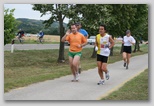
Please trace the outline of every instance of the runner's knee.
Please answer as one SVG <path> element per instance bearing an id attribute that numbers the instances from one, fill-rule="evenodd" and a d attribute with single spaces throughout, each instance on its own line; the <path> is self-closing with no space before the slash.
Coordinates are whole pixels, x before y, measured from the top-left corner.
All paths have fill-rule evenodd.
<path id="1" fill-rule="evenodd" d="M 101 69 L 104 71 L 108 70 L 107 69 L 107 65 L 104 64 Z"/>
<path id="2" fill-rule="evenodd" d="M 102 70 L 105 71 L 108 69 L 106 67 L 102 67 Z"/>
<path id="3" fill-rule="evenodd" d="M 77 62 L 73 62 L 72 66 L 73 65 L 75 67 L 79 66 L 78 65 L 78 63 Z"/>

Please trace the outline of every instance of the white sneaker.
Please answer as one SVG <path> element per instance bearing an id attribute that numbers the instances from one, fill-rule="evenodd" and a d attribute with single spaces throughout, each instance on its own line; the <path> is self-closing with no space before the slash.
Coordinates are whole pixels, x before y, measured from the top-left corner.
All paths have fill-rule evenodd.
<path id="1" fill-rule="evenodd" d="M 76 73 L 76 81 L 80 80 L 79 79 L 79 73 Z"/>
<path id="2" fill-rule="evenodd" d="M 105 81 L 106 80 L 101 80 L 96 84 L 100 85 L 104 85 Z"/>
<path id="3" fill-rule="evenodd" d="M 109 72 L 108 70 L 106 74 L 105 72 L 106 79 L 109 80 L 110 75 L 109 77 Z"/>
<path id="4" fill-rule="evenodd" d="M 76 80 L 76 76 L 74 76 L 74 78 L 70 81 L 75 82 Z"/>

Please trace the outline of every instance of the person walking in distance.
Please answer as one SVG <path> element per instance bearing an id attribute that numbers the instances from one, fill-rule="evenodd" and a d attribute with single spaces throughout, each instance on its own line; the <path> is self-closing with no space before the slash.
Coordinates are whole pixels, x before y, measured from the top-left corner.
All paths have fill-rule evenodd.
<path id="1" fill-rule="evenodd" d="M 19 30 L 16 36 L 17 36 L 17 37 L 20 42 L 20 43 L 24 43 L 22 42 L 22 38 L 24 35 L 24 31 L 21 29 L 19 29 Z"/>
<path id="2" fill-rule="evenodd" d="M 42 31 L 40 31 L 39 34 L 39 39 L 40 43 L 44 43 L 42 41 L 44 36 L 44 32 Z"/>
<path id="3" fill-rule="evenodd" d="M 87 39 L 88 39 L 88 35 L 89 36 L 87 31 L 86 30 L 81 28 L 82 26 L 80 22 L 77 22 L 76 24 L 78 32 L 81 32 L 79 33 L 83 34 L 83 36 Z M 81 62 L 79 60 L 79 74 L 81 74 L 81 69 L 82 71 L 81 66 Z"/>
<path id="4" fill-rule="evenodd" d="M 130 62 L 130 60 L 132 49 L 132 44 L 133 46 L 136 42 L 135 39 L 131 36 L 131 32 L 132 31 L 128 30 L 127 29 L 126 34 L 123 38 L 123 41 L 122 42 L 124 46 L 123 49 L 123 55 L 122 53 L 124 62 L 124 68 L 125 66 L 127 70 L 128 68 L 128 66 Z"/>
<path id="5" fill-rule="evenodd" d="M 64 42 L 65 42 L 65 40 L 69 42 L 70 44 L 69 53 L 68 51 L 69 58 L 69 62 L 71 70 L 73 75 L 73 80 L 71 81 L 78 81 L 79 79 L 78 66 L 82 53 L 82 47 L 86 45 L 87 44 L 87 40 L 86 39 L 82 34 L 77 31 L 77 28 L 75 24 L 72 24 L 71 27 L 71 32 L 69 29 L 63 37 L 62 37 L 61 41 Z"/>
<path id="6" fill-rule="evenodd" d="M 105 76 L 108 81 L 109 79 L 109 72 L 107 68 L 107 66 L 108 58 L 110 54 L 110 50 L 114 45 L 114 41 L 110 35 L 106 33 L 107 30 L 105 25 L 103 24 L 99 26 L 99 33 L 100 34 L 96 35 L 95 50 L 97 51 L 97 59 L 98 73 L 100 77 L 100 81 L 97 83 L 98 85 L 102 84 L 103 85 L 105 83 L 104 76 L 103 72 L 105 72 Z"/>

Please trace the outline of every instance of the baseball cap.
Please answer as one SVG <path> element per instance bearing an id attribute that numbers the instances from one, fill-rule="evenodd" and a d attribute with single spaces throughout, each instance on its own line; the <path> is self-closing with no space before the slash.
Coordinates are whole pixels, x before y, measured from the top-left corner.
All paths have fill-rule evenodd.
<path id="1" fill-rule="evenodd" d="M 81 23 L 80 22 L 76 22 L 75 25 L 81 25 Z"/>
<path id="2" fill-rule="evenodd" d="M 127 30 L 126 33 L 127 34 L 131 32 L 130 30 Z"/>

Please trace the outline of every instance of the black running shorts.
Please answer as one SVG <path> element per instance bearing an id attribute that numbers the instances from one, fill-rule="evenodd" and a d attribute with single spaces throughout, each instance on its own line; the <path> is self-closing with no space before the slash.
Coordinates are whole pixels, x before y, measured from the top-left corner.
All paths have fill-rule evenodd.
<path id="1" fill-rule="evenodd" d="M 123 52 L 125 52 L 131 54 L 132 50 L 131 46 L 124 46 L 123 48 Z"/>
<path id="2" fill-rule="evenodd" d="M 97 54 L 97 61 L 101 61 L 103 63 L 107 63 L 108 61 L 108 57 L 106 56 L 104 56 Z"/>

